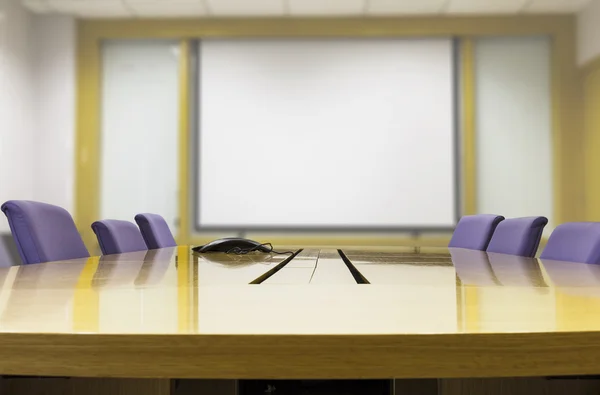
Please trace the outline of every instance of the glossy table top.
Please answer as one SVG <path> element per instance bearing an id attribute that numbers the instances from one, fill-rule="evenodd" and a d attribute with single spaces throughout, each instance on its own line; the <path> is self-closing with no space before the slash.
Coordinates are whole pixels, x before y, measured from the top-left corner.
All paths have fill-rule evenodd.
<path id="1" fill-rule="evenodd" d="M 239 256 L 218 253 L 197 255 L 186 246 L 150 251 L 24 266 L 0 268 L 0 344 L 23 341 L 18 335 L 37 335 L 42 342 L 68 339 L 64 346 L 71 347 L 81 339 L 103 342 L 118 338 L 132 345 L 172 336 L 210 346 L 226 339 L 232 343 L 219 344 L 219 351 L 235 344 L 237 350 L 263 343 L 275 347 L 307 347 L 313 339 L 328 346 L 337 344 L 358 344 L 364 340 L 388 347 L 404 339 L 436 340 L 451 347 L 464 340 L 463 335 L 486 335 L 472 338 L 473 343 L 482 339 L 509 342 L 497 347 L 509 347 L 513 340 L 534 348 L 537 340 L 553 344 L 559 339 L 572 338 L 580 342 L 600 341 L 600 266 L 566 262 L 546 261 L 460 249 L 439 249 L 399 248 L 394 251 L 382 252 L 355 250 L 304 249 L 296 256 L 253 253 Z M 53 367 L 40 372 L 62 374 Z M 599 349 L 596 362 L 600 374 L 600 353 Z M 286 378 L 301 373 L 291 370 Z M 229 372 L 218 377 L 231 377 Z M 281 343 L 272 343 L 276 336 Z"/>
<path id="2" fill-rule="evenodd" d="M 600 266 L 532 259 L 460 249 L 430 253 L 345 251 L 345 255 L 370 284 L 358 284 L 336 250 L 304 250 L 282 268 L 258 284 L 249 284 L 269 273 L 286 259 L 288 255 L 250 254 L 241 256 L 222 254 L 193 255 L 188 248 L 164 249 L 60 262 L 5 268 L 0 268 L 0 332 L 44 332 L 247 334 L 379 334 L 572 331 L 600 330 Z"/>

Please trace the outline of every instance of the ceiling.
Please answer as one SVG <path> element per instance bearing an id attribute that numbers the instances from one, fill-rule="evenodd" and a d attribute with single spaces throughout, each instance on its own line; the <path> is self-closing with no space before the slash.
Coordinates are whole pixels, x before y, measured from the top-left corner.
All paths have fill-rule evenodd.
<path id="1" fill-rule="evenodd" d="M 325 16 L 438 15 L 501 14 L 573 13 L 583 8 L 591 0 L 21 0 L 27 7 L 36 13 L 55 13 L 75 15 L 84 18 L 116 18 L 196 17 L 273 16 Z"/>

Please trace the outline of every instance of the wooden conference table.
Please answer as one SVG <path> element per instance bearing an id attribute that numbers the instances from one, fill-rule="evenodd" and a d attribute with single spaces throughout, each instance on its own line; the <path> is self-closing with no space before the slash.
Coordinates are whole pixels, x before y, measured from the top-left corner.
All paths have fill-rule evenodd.
<path id="1" fill-rule="evenodd" d="M 168 382 L 169 378 L 199 378 L 222 379 L 265 378 L 308 379 L 333 378 L 456 378 L 579 375 L 600 373 L 600 266 L 531 259 L 459 249 L 409 247 L 377 252 L 352 249 L 302 249 L 295 257 L 254 253 L 246 255 L 194 254 L 188 246 L 0 269 L 0 374 L 11 375 L 134 378 Z M 144 393 L 171 393 L 173 386 L 163 384 Z"/>

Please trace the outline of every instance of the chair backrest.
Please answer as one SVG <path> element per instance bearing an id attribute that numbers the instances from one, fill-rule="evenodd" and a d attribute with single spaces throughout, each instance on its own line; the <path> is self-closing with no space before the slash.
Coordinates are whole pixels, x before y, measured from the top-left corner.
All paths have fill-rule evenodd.
<path id="1" fill-rule="evenodd" d="M 96 235 L 102 252 L 105 255 L 125 253 L 130 252 L 148 250 L 140 232 L 136 225 L 128 221 L 116 220 L 103 220 L 94 222 L 91 227 Z"/>
<path id="2" fill-rule="evenodd" d="M 516 218 L 506 219 L 498 224 L 487 247 L 487 251 L 497 253 L 528 257 L 534 257 L 537 252 L 544 228 L 548 224 L 548 219 L 544 217 L 525 217 L 521 218 Z"/>
<path id="3" fill-rule="evenodd" d="M 454 232 L 448 247 L 455 248 L 462 248 L 485 251 L 496 228 L 500 222 L 504 220 L 503 216 L 488 214 L 479 214 L 477 215 L 463 216 L 460 220 L 455 228 Z"/>
<path id="4" fill-rule="evenodd" d="M 8 219 L 9 225 L 23 264 L 29 264 L 89 257 L 90 256 L 71 216 L 66 210 L 60 207 L 40 202 L 12 200 L 4 203 L 1 207 Z"/>
<path id="5" fill-rule="evenodd" d="M 162 216 L 156 214 L 146 213 L 135 215 L 135 220 L 139 227 L 146 245 L 148 249 L 154 249 L 178 246 L 171 232 L 167 223 Z"/>
<path id="6" fill-rule="evenodd" d="M 578 222 L 576 223 L 567 223 L 559 225 L 552 233 L 540 257 L 542 259 L 600 264 L 600 223 L 596 222 Z"/>

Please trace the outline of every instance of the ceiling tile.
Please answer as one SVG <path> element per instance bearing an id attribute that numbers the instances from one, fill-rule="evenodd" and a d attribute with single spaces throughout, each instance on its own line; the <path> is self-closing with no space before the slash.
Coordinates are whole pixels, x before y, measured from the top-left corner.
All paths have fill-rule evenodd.
<path id="1" fill-rule="evenodd" d="M 206 8 L 201 0 L 194 0 L 160 1 L 152 1 L 126 0 L 128 8 L 131 10 L 134 15 L 141 17 L 185 17 L 206 16 L 207 12 Z"/>
<path id="2" fill-rule="evenodd" d="M 290 13 L 295 16 L 310 15 L 356 15 L 364 13 L 366 0 L 286 0 L 288 1 Z"/>
<path id="3" fill-rule="evenodd" d="M 211 15 L 220 16 L 280 16 L 286 14 L 286 6 L 284 0 L 206 0 Z"/>
<path id="4" fill-rule="evenodd" d="M 176 6 L 190 4 L 204 4 L 204 0 L 122 0 L 129 5 L 157 5 L 169 6 L 174 5 Z"/>
<path id="5" fill-rule="evenodd" d="M 576 12 L 584 8 L 591 0 L 533 0 L 527 6 L 524 11 L 530 13 L 571 13 Z"/>
<path id="6" fill-rule="evenodd" d="M 451 0 L 447 8 L 447 13 L 458 14 L 511 14 L 521 12 L 524 7 L 530 0 Z"/>
<path id="7" fill-rule="evenodd" d="M 377 15 L 392 15 L 415 14 L 435 14 L 440 12 L 448 2 L 448 0 L 369 0 L 367 12 L 368 14 Z"/>
<path id="8" fill-rule="evenodd" d="M 44 0 L 23 0 L 23 5 L 30 10 L 36 13 L 46 13 L 51 11 L 51 9 L 47 2 Z"/>
<path id="9" fill-rule="evenodd" d="M 132 15 L 121 0 L 47 0 L 50 7 L 56 12 L 61 13 L 73 14 L 84 18 L 131 17 Z"/>

